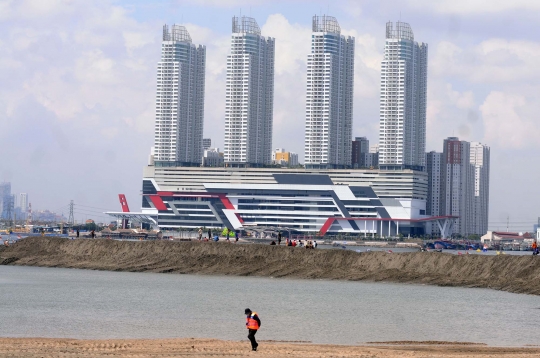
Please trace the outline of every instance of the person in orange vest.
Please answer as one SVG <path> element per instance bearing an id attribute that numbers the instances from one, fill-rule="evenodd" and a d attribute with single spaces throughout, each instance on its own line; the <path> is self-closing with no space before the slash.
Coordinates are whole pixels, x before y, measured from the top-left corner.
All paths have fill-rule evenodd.
<path id="1" fill-rule="evenodd" d="M 538 255 L 538 246 L 536 241 L 537 240 L 533 241 L 532 245 L 533 255 Z"/>
<path id="2" fill-rule="evenodd" d="M 258 343 L 256 342 L 255 335 L 260 327 L 261 326 L 261 322 L 256 312 L 253 312 L 248 308 L 245 309 L 246 319 L 246 327 L 249 331 L 248 338 L 250 340 L 252 348 L 252 351 L 256 351 L 258 346 Z"/>

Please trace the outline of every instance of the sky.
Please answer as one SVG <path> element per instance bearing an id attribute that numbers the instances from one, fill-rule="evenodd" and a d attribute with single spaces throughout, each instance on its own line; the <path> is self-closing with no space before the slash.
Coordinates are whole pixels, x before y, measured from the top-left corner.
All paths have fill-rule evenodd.
<path id="1" fill-rule="evenodd" d="M 160 59 L 162 24 L 182 24 L 188 29 L 195 44 L 205 45 L 207 49 L 204 137 L 212 138 L 213 145 L 223 149 L 226 60 L 230 45 L 231 17 L 240 14 L 255 17 L 264 35 L 276 39 L 273 148 L 283 147 L 303 157 L 304 117 L 307 55 L 310 51 L 311 21 L 313 15 L 326 14 L 337 17 L 344 35 L 354 36 L 356 41 L 355 58 L 353 136 L 367 136 L 372 145 L 378 142 L 380 70 L 384 47 L 386 22 L 400 20 L 411 24 L 416 41 L 428 43 L 427 151 L 442 151 L 443 138 L 451 136 L 488 145 L 491 149 L 490 229 L 506 230 L 506 221 L 510 220 L 510 230 L 530 230 L 540 215 L 540 100 L 540 39 L 540 1 L 474 0 L 333 1 L 275 0 L 97 0 L 0 0 L 0 181 L 11 181 L 13 193 L 27 192 L 34 210 L 51 209 L 67 215 L 70 200 L 74 200 L 76 220 L 92 218 L 98 221 L 111 221 L 101 212 L 120 209 L 118 194 L 125 193 L 132 212 L 140 210 L 142 169 L 147 163 L 153 136 L 157 63 Z"/>

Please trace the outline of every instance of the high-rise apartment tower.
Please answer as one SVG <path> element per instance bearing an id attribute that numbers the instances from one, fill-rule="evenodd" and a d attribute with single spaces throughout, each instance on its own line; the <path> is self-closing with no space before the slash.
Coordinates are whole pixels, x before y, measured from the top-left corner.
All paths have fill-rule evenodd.
<path id="1" fill-rule="evenodd" d="M 164 24 L 163 31 L 161 60 L 158 64 L 157 77 L 156 111 L 155 132 L 154 159 L 155 166 L 187 166 L 200 165 L 202 158 L 203 146 L 202 148 L 204 108 L 205 67 L 206 59 L 206 46 L 194 45 L 188 32 L 184 26 L 176 25 L 168 26 Z"/>
<path id="2" fill-rule="evenodd" d="M 353 168 L 368 168 L 367 162 L 369 151 L 369 140 L 365 137 L 356 137 L 352 142 L 352 148 L 351 159 Z"/>
<path id="3" fill-rule="evenodd" d="M 488 228 L 489 202 L 490 150 L 491 148 L 478 142 L 471 142 L 470 147 L 470 163 L 472 164 L 474 172 L 474 189 L 472 221 L 472 232 L 479 235 L 482 235 L 487 232 Z"/>
<path id="4" fill-rule="evenodd" d="M 13 196 L 11 194 L 11 182 L 4 182 L 0 184 L 0 218 L 9 219 L 11 216 Z"/>
<path id="5" fill-rule="evenodd" d="M 306 117 L 305 132 L 305 168 L 337 168 L 351 167 L 351 150 L 352 128 L 354 64 L 354 49 L 355 41 L 353 37 L 341 35 L 340 25 L 334 17 L 324 15 L 313 16 L 312 27 L 312 41 L 311 52 L 308 56 L 307 73 Z"/>
<path id="6" fill-rule="evenodd" d="M 413 32 L 409 24 L 397 21 L 395 29 L 392 22 L 388 22 L 386 26 L 386 35 L 385 52 L 381 70 L 380 123 L 379 145 L 380 143 L 379 164 L 381 169 L 398 169 L 403 168 L 423 170 L 425 166 L 427 75 L 428 44 L 415 42 Z"/>
<path id="7" fill-rule="evenodd" d="M 430 216 L 441 216 L 441 183 L 446 180 L 443 177 L 443 153 L 432 151 L 426 154 L 426 170 L 428 174 L 428 195 L 426 203 L 426 214 Z M 436 234 L 440 232 L 436 223 L 432 222 L 426 222 L 426 232 L 429 234 Z"/>
<path id="8" fill-rule="evenodd" d="M 26 213 L 28 209 L 28 194 L 26 193 L 20 193 L 19 198 L 19 205 L 21 212 Z"/>
<path id="9" fill-rule="evenodd" d="M 255 19 L 248 17 L 232 17 L 231 53 L 227 58 L 227 70 L 224 158 L 226 166 L 259 166 L 271 164 L 273 120 L 274 65 L 275 49 L 275 39 L 268 37 L 263 37 Z"/>

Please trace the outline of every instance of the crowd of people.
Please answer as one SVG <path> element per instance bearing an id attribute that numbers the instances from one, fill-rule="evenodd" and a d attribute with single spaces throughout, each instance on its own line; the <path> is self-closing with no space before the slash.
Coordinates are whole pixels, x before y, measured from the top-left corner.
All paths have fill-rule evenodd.
<path id="1" fill-rule="evenodd" d="M 313 240 L 299 240 L 286 238 L 285 246 L 296 247 L 304 247 L 307 249 L 315 249 L 317 246 L 317 242 Z M 277 244 L 274 240 L 269 244 L 271 245 L 280 245 L 281 243 L 281 237 L 278 237 L 278 242 Z"/>
<path id="2" fill-rule="evenodd" d="M 317 248 L 317 242 L 313 240 L 309 240 L 293 239 L 285 238 L 285 246 L 296 247 L 304 247 L 307 249 L 313 249 Z M 208 229 L 206 237 L 203 228 L 199 228 L 197 235 L 197 239 L 200 241 L 206 241 L 204 242 L 212 241 L 216 242 L 220 240 L 220 232 L 216 232 L 214 236 L 212 230 Z M 225 228 L 221 233 L 225 238 L 225 241 L 231 242 L 232 231 L 227 228 Z M 270 245 L 281 245 L 283 237 L 280 231 L 277 235 L 277 243 L 275 239 L 271 241 Z M 239 235 L 239 231 L 234 231 L 234 242 L 237 243 L 240 239 Z"/>

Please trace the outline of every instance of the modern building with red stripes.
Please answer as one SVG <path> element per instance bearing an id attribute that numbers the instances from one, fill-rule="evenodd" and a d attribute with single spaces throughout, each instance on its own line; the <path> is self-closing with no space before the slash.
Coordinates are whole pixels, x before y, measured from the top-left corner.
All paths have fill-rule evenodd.
<path id="1" fill-rule="evenodd" d="M 160 229 L 200 228 L 247 230 L 257 227 L 287 228 L 300 233 L 323 234 L 349 233 L 370 236 L 422 235 L 426 222 L 433 221 L 439 225 L 444 237 L 452 230 L 446 217 L 430 217 L 425 215 L 425 193 L 428 189 L 421 186 L 427 181 L 424 173 L 407 170 L 391 172 L 382 172 L 375 170 L 311 170 L 233 168 L 192 168 L 181 167 L 158 168 L 150 167 L 145 170 L 142 192 L 142 207 L 140 212 L 130 212 L 125 197 L 121 197 L 123 212 L 109 212 L 108 214 L 120 219 L 135 221 Z"/>

